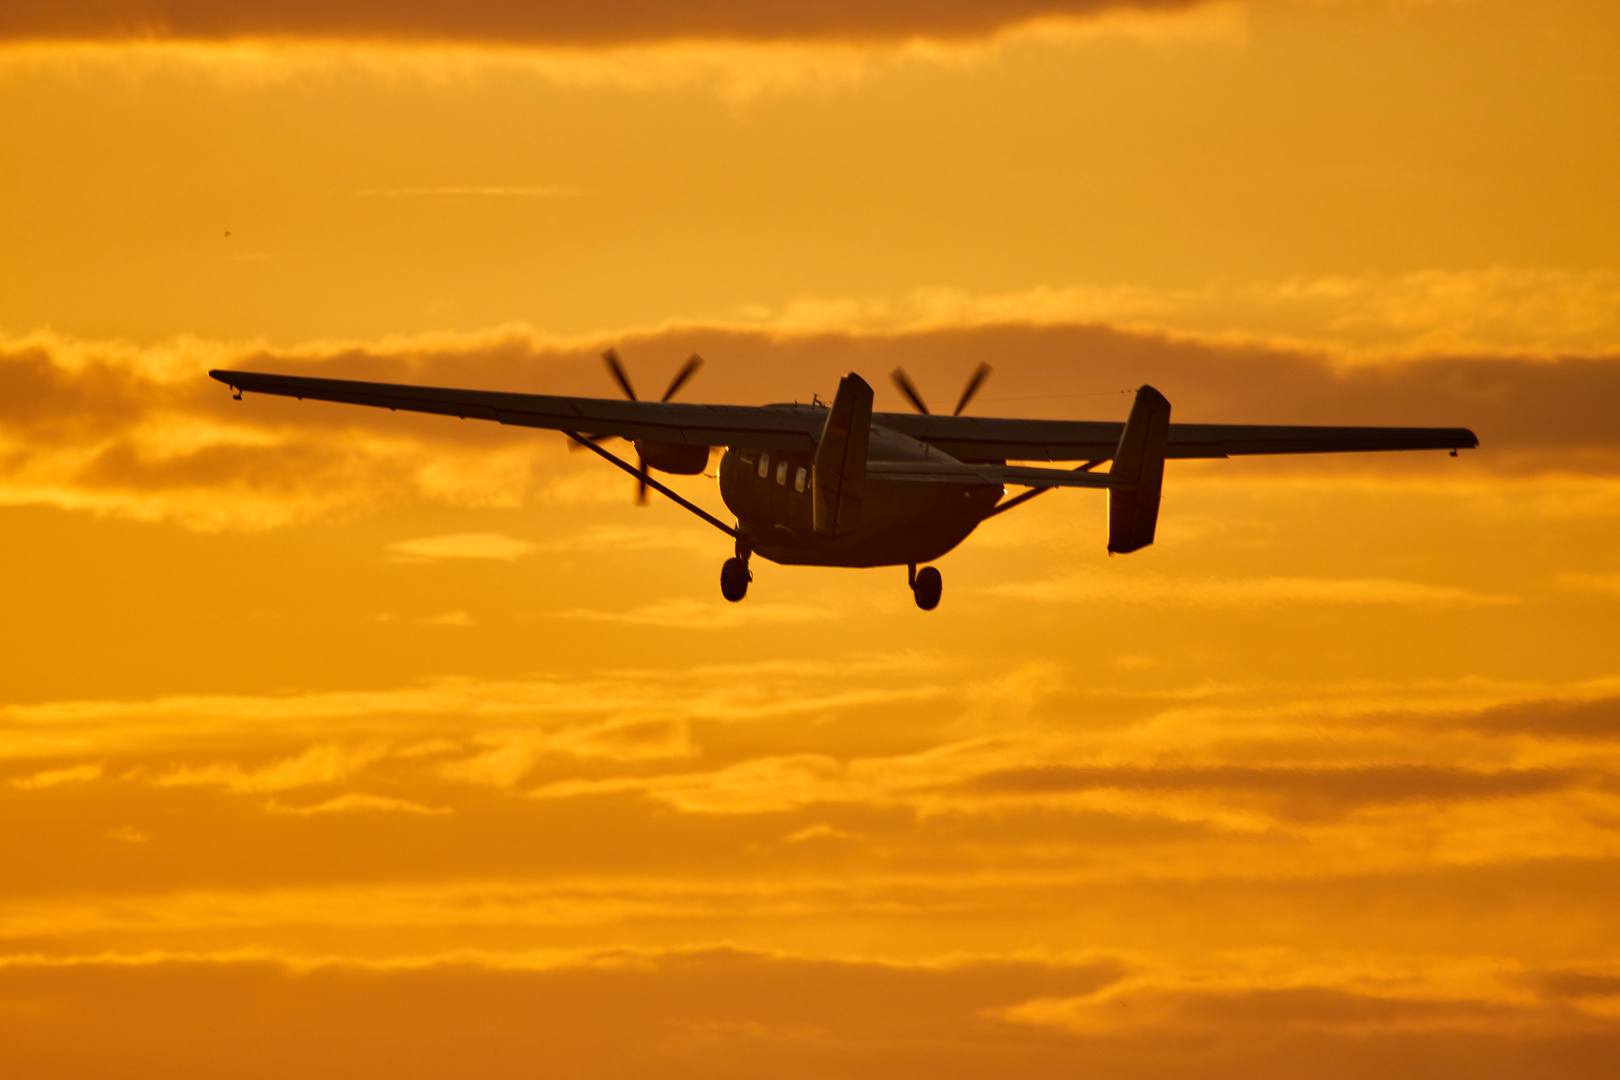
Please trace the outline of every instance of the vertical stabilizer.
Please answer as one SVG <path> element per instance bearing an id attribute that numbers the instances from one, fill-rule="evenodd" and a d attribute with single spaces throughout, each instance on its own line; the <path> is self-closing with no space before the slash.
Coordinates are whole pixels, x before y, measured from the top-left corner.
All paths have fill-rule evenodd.
<path id="1" fill-rule="evenodd" d="M 856 526 L 864 492 L 873 400 L 873 389 L 858 375 L 851 373 L 842 379 L 814 454 L 812 478 L 814 532 L 822 539 L 831 539 L 848 532 Z"/>
<path id="2" fill-rule="evenodd" d="M 1169 401 L 1151 386 L 1144 385 L 1138 390 L 1132 410 L 1126 423 L 1110 470 L 1111 476 L 1124 480 L 1126 484 L 1111 489 L 1109 507 L 1109 534 L 1108 549 L 1110 553 L 1128 553 L 1150 545 L 1154 539 L 1161 494 L 1170 412 Z"/>

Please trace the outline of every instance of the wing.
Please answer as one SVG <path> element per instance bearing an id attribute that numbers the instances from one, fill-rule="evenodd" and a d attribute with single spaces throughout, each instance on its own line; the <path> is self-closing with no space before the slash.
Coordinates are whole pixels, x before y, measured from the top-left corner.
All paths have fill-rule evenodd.
<path id="1" fill-rule="evenodd" d="M 241 391 L 487 420 L 510 425 L 701 446 L 734 446 L 772 450 L 812 451 L 826 416 L 825 410 L 791 406 L 750 407 L 631 401 L 465 390 L 220 370 L 213 370 L 209 376 Z"/>
<path id="2" fill-rule="evenodd" d="M 874 414 L 873 422 L 928 443 L 963 462 L 999 462 L 1011 460 L 1111 460 L 1125 425 L 1121 422 L 1026 420 L 905 414 Z M 1475 448 L 1479 441 L 1471 430 L 1458 428 L 1351 427 L 1190 424 L 1169 424 L 1166 458 L 1219 458 L 1246 455 Z"/>
<path id="3" fill-rule="evenodd" d="M 730 406 L 630 401 L 453 389 L 220 370 L 210 376 L 242 391 L 488 420 L 511 425 L 692 445 L 731 446 L 769 450 L 812 451 L 825 421 L 826 410 L 807 406 Z M 1101 462 L 1112 459 L 1124 427 L 1123 422 L 1035 420 L 883 413 L 873 415 L 873 422 L 928 443 L 963 463 L 1045 460 Z M 1474 448 L 1479 441 L 1468 429 L 1170 424 L 1166 456 L 1170 458 L 1221 458 L 1240 455 Z"/>

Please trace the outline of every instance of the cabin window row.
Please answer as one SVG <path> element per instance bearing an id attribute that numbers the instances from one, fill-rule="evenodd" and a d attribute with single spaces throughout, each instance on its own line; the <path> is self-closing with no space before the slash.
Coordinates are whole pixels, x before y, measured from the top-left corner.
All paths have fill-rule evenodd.
<path id="1" fill-rule="evenodd" d="M 806 490 L 808 475 L 807 469 L 799 466 L 794 473 L 794 490 L 801 493 Z M 767 479 L 770 475 L 771 459 L 769 453 L 761 453 L 757 468 L 757 474 L 760 479 Z M 779 485 L 785 485 L 790 467 L 786 460 L 779 460 L 776 467 L 775 482 Z"/>

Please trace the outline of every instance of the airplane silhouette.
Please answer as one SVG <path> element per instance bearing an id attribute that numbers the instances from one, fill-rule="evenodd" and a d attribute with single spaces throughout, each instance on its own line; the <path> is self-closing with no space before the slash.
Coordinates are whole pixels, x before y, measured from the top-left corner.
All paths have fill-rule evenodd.
<path id="1" fill-rule="evenodd" d="M 1109 491 L 1108 552 L 1138 551 L 1154 541 L 1166 458 L 1222 458 L 1239 455 L 1443 449 L 1477 448 L 1475 433 L 1459 428 L 1171 424 L 1169 400 L 1149 385 L 1138 389 L 1128 418 L 1122 422 L 969 417 L 961 414 L 990 371 L 981 364 L 950 416 L 932 414 L 901 369 L 892 376 L 918 413 L 873 413 L 873 388 L 856 373 L 845 375 L 831 404 L 743 406 L 688 404 L 669 401 L 703 362 L 696 355 L 686 362 L 659 401 L 639 401 L 616 353 L 609 349 L 603 359 L 628 400 L 464 390 L 223 370 L 209 372 L 240 396 L 243 391 L 495 421 L 503 424 L 556 430 L 636 477 L 638 502 L 655 489 L 734 539 L 734 554 L 721 568 L 721 593 L 732 602 L 743 600 L 752 579 L 751 555 L 780 564 L 850 567 L 905 566 L 916 604 L 927 611 L 938 605 L 942 578 L 931 563 L 958 545 L 983 521 L 1056 487 L 1097 488 Z M 704 472 L 713 447 L 723 447 L 718 473 L 721 497 L 736 519 L 731 526 L 648 475 L 650 470 L 692 476 Z M 639 459 L 634 466 L 599 445 L 612 436 L 631 441 Z M 1079 461 L 1073 470 L 1008 463 L 1029 461 Z M 1007 485 L 1029 489 L 1007 498 Z"/>

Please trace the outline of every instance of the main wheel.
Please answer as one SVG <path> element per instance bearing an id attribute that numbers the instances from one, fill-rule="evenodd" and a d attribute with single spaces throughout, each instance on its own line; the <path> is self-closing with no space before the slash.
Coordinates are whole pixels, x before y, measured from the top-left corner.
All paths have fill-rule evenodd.
<path id="1" fill-rule="evenodd" d="M 932 566 L 924 568 L 917 572 L 914 587 L 914 597 L 918 607 L 924 610 L 932 610 L 938 605 L 942 592 L 942 578 L 940 572 Z"/>
<path id="2" fill-rule="evenodd" d="M 751 576 L 747 563 L 741 558 L 733 557 L 724 563 L 720 578 L 722 595 L 730 602 L 740 602 L 746 595 Z"/>

